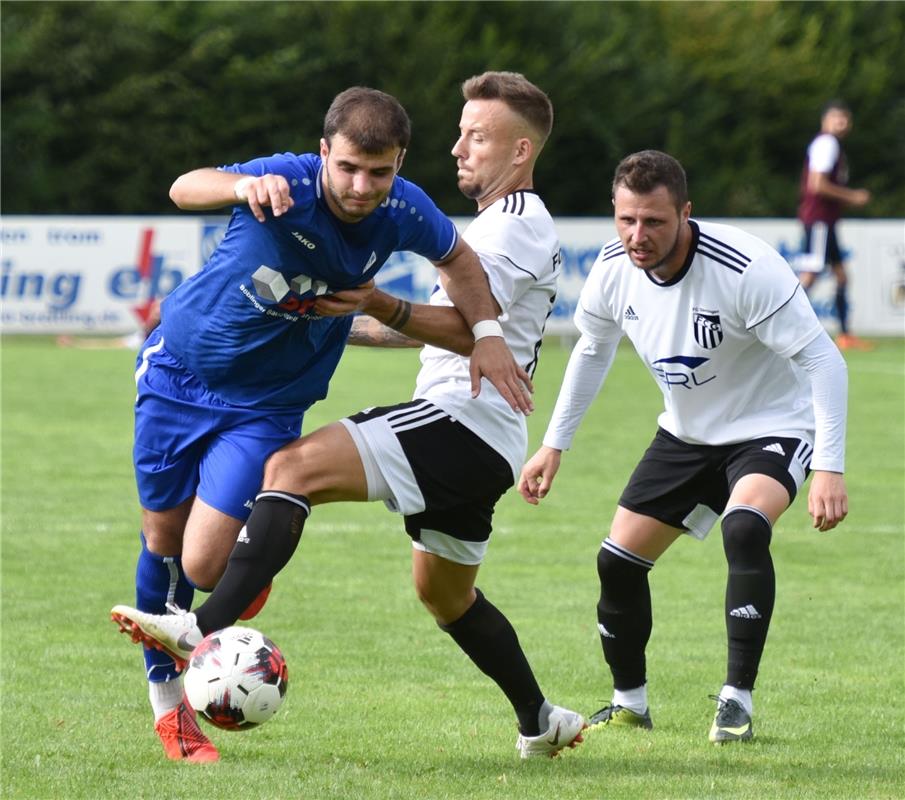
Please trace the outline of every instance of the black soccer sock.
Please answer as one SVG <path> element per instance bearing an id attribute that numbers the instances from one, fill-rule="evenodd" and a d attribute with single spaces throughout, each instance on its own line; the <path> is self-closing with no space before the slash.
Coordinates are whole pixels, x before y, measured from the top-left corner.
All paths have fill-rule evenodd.
<path id="1" fill-rule="evenodd" d="M 471 607 L 456 621 L 439 627 L 449 634 L 482 672 L 495 681 L 515 709 L 521 733 L 527 736 L 535 736 L 540 734 L 538 717 L 544 698 L 518 640 L 517 634 L 506 617 L 484 597 L 480 590 L 475 589 L 477 597 Z"/>
<path id="2" fill-rule="evenodd" d="M 600 599 L 597 606 L 598 628 L 604 656 L 611 671 L 615 689 L 626 690 L 640 687 L 646 683 L 646 664 L 645 649 L 651 634 L 652 626 L 651 600 L 648 575 L 655 563 L 634 554 L 607 538 L 598 553 L 597 564 L 601 587 Z"/>
<path id="3" fill-rule="evenodd" d="M 265 491 L 258 495 L 251 513 L 229 557 L 225 572 L 206 601 L 195 610 L 198 627 L 205 634 L 234 624 L 242 613 L 288 562 L 298 545 L 305 521 L 310 513 L 310 503 L 306 497 L 278 491 Z"/>
<path id="4" fill-rule="evenodd" d="M 846 284 L 837 285 L 835 296 L 835 308 L 839 323 L 841 334 L 848 334 L 848 311 L 847 288 Z"/>
<path id="5" fill-rule="evenodd" d="M 725 606 L 728 641 L 728 659 L 726 684 L 748 690 L 753 689 L 765 643 L 775 601 L 775 573 L 769 549 L 771 530 L 770 522 L 759 510 L 745 506 L 735 506 L 726 513 L 722 521 L 723 542 L 729 569 Z"/>

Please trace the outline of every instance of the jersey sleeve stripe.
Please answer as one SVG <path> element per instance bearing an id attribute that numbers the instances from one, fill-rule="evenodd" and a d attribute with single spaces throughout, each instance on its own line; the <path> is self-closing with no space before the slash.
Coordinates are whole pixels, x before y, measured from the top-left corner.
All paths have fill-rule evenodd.
<path id="1" fill-rule="evenodd" d="M 702 242 L 698 247 L 698 251 L 701 255 L 738 273 L 742 274 L 746 265 L 738 266 L 725 259 L 721 253 L 711 253 L 704 249 L 705 246 Z"/>
<path id="2" fill-rule="evenodd" d="M 618 239 L 606 244 L 603 249 L 604 256 L 608 257 L 614 254 L 620 254 L 625 252 L 621 240 Z"/>
<path id="3" fill-rule="evenodd" d="M 743 253 L 730 245 L 707 234 L 700 230 L 699 235 L 701 240 L 705 240 L 715 248 L 721 248 L 730 251 L 738 256 L 740 261 L 746 263 L 750 263 L 751 259 Z"/>
<path id="4" fill-rule="evenodd" d="M 607 318 L 596 314 L 590 311 L 579 302 L 578 306 L 582 312 L 590 317 L 603 321 L 607 321 Z"/>
<path id="5" fill-rule="evenodd" d="M 450 246 L 436 261 L 442 261 L 448 257 L 453 251 L 458 243 L 459 237 L 458 232 L 453 225 L 453 238 Z"/>
<path id="6" fill-rule="evenodd" d="M 521 271 L 529 275 L 536 280 L 538 279 L 538 276 L 533 273 L 529 270 L 521 266 L 515 262 L 505 254 L 501 254 L 512 266 Z"/>
<path id="7" fill-rule="evenodd" d="M 508 213 L 521 216 L 525 210 L 526 202 L 524 191 L 517 191 L 503 198 L 503 204 L 502 213 Z"/>
<path id="8" fill-rule="evenodd" d="M 761 319 L 753 323 L 745 329 L 751 330 L 769 319 L 777 313 L 789 303 L 795 295 L 796 292 L 801 288 L 800 284 L 796 284 L 796 285 L 788 299 L 771 312 Z"/>

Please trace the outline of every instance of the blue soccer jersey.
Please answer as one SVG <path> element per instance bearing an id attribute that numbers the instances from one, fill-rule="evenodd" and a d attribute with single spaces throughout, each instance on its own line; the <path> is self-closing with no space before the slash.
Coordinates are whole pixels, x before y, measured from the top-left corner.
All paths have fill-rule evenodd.
<path id="1" fill-rule="evenodd" d="M 267 221 L 259 223 L 244 203 L 234 208 L 225 236 L 203 269 L 176 289 L 162 304 L 162 330 L 166 349 L 215 394 L 233 405 L 303 411 L 323 397 L 342 353 L 353 317 L 320 318 L 310 310 L 316 296 L 355 287 L 369 281 L 394 251 L 413 251 L 433 261 L 443 260 L 454 249 L 457 239 L 456 228 L 418 186 L 397 176 L 388 197 L 371 215 L 356 223 L 343 223 L 329 210 L 321 188 L 322 161 L 319 155 L 284 153 L 222 168 L 227 171 L 258 176 L 270 173 L 285 176 L 295 205 L 278 218 L 266 207 Z"/>

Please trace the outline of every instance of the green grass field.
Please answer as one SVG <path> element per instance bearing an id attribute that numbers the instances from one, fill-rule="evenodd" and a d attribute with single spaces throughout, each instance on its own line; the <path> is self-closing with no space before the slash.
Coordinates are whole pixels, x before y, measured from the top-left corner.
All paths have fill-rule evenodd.
<path id="1" fill-rule="evenodd" d="M 2 352 L 2 798 L 294 798 L 343 800 L 533 798 L 899 798 L 905 796 L 905 500 L 905 342 L 883 341 L 875 352 L 850 354 L 849 517 L 838 531 L 823 535 L 810 530 L 804 497 L 784 516 L 773 538 L 779 595 L 755 699 L 755 742 L 715 748 L 706 737 L 725 666 L 723 603 L 725 567 L 718 531 L 703 543 L 682 539 L 652 572 L 655 627 L 648 653 L 653 732 L 604 730 L 555 761 L 519 763 L 514 747 L 514 717 L 503 696 L 433 624 L 410 588 L 408 540 L 397 517 L 378 504 L 318 507 L 294 559 L 278 578 L 270 602 L 255 624 L 279 643 L 289 662 L 290 686 L 285 705 L 273 722 L 244 734 L 209 729 L 223 757 L 215 766 L 167 762 L 152 729 L 140 654 L 107 618 L 112 604 L 132 601 L 139 518 L 131 472 L 132 352 L 60 350 L 46 338 L 5 338 Z M 630 349 L 624 348 L 549 497 L 540 508 L 529 507 L 512 491 L 498 506 L 495 534 L 478 585 L 512 619 L 546 694 L 554 701 L 590 714 L 612 691 L 596 634 L 596 556 L 620 490 L 654 430 L 660 395 Z M 349 350 L 328 398 L 309 414 L 306 430 L 369 405 L 408 399 L 417 365 L 416 352 Z M 554 340 L 546 344 L 537 377 L 537 411 L 530 421 L 532 449 L 540 441 L 568 353 Z"/>

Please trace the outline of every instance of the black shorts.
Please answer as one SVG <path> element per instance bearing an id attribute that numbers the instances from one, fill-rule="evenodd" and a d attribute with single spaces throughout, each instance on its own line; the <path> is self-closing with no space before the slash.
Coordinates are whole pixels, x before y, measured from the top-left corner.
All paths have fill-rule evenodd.
<path id="1" fill-rule="evenodd" d="M 490 536 L 492 516 L 496 502 L 515 483 L 512 469 L 506 459 L 469 429 L 426 400 L 417 400 L 393 406 L 372 408 L 349 417 L 366 440 L 381 473 L 395 492 L 405 518 L 406 532 L 418 542 L 423 528 L 437 531 L 465 542 L 486 542 Z M 417 499 L 424 510 L 409 514 L 404 501 L 413 494 L 421 497 Z M 403 463 L 395 457 L 399 447 L 404 455 Z M 405 489 L 413 483 L 418 486 L 414 492 Z"/>
<path id="2" fill-rule="evenodd" d="M 813 263 L 821 263 L 825 266 L 843 263 L 843 257 L 837 236 L 835 223 L 828 223 L 818 222 L 810 225 L 805 225 L 803 238 L 802 251 L 810 255 Z"/>
<path id="3" fill-rule="evenodd" d="M 780 482 L 788 491 L 791 504 L 809 472 L 810 459 L 813 451 L 811 443 L 803 439 L 784 437 L 767 437 L 734 444 L 712 446 L 687 444 L 661 428 L 632 474 L 619 502 L 625 509 L 654 518 L 675 528 L 690 530 L 702 538 L 715 520 L 724 510 L 732 489 L 741 477 L 750 474 L 764 474 Z M 703 527 L 695 522 L 702 519 L 710 519 Z"/>

